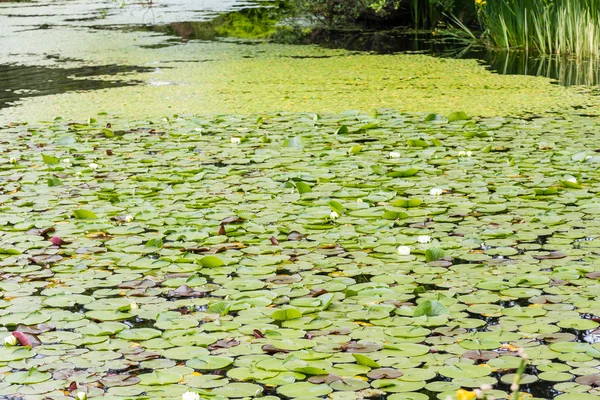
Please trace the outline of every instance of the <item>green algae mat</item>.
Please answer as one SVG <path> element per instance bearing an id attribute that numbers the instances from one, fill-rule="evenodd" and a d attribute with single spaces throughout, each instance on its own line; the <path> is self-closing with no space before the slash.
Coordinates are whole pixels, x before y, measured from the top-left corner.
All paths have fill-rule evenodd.
<path id="1" fill-rule="evenodd" d="M 247 118 L 228 115 L 129 122 L 103 115 L 79 125 L 58 120 L 32 125 L 10 125 L 0 130 L 3 150 L 0 161 L 0 338 L 7 342 L 0 350 L 0 396 L 4 398 L 65 399 L 81 392 L 109 399 L 180 398 L 185 391 L 213 399 L 239 398 L 424 399 L 465 398 L 465 390 L 491 384 L 490 396 L 506 399 L 524 351 L 530 360 L 521 381 L 522 398 L 595 399 L 600 395 L 600 298 L 600 187 L 598 121 L 570 114 L 532 118 L 471 118 L 461 111 L 446 115 L 408 114 L 381 110 L 367 114 L 268 114 Z"/>

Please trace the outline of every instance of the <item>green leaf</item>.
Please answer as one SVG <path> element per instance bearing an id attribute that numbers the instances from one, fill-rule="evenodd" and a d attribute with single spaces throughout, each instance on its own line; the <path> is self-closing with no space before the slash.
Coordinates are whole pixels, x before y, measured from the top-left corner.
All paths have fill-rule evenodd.
<path id="1" fill-rule="evenodd" d="M 295 184 L 297 191 L 301 194 L 312 192 L 312 188 L 307 184 L 303 182 L 295 182 Z"/>
<path id="2" fill-rule="evenodd" d="M 424 140 L 420 139 L 409 139 L 407 142 L 408 146 L 411 147 L 418 147 L 425 148 L 430 146 L 430 144 Z"/>
<path id="3" fill-rule="evenodd" d="M 342 125 L 336 130 L 335 134 L 345 134 L 349 133 L 348 127 L 346 125 Z"/>
<path id="4" fill-rule="evenodd" d="M 302 317 L 302 314 L 298 309 L 294 308 L 287 308 L 285 309 L 281 309 L 274 312 L 271 316 L 272 319 L 279 321 L 285 321 L 290 320 L 297 319 Z"/>
<path id="5" fill-rule="evenodd" d="M 429 113 L 424 119 L 424 122 L 441 121 L 445 120 L 444 119 L 444 117 L 438 114 L 433 113 Z"/>
<path id="6" fill-rule="evenodd" d="M 359 145 L 354 145 L 356 146 L 352 146 L 349 150 L 349 154 L 356 154 L 360 153 L 363 148 L 363 146 Z"/>
<path id="7" fill-rule="evenodd" d="M 159 248 L 159 249 L 163 247 L 163 242 L 162 238 L 154 238 L 149 240 L 148 240 L 146 244 L 144 245 L 147 247 L 152 247 Z"/>
<path id="8" fill-rule="evenodd" d="M 329 205 L 331 210 L 336 212 L 340 215 L 341 215 L 346 212 L 346 208 L 340 203 L 334 200 L 332 200 L 328 202 L 328 206 Z"/>
<path id="9" fill-rule="evenodd" d="M 202 266 L 208 268 L 215 268 L 220 267 L 225 265 L 225 264 L 219 257 L 215 256 L 205 256 L 199 261 Z"/>
<path id="10" fill-rule="evenodd" d="M 423 202 L 423 200 L 415 198 L 411 198 L 413 199 L 398 199 L 392 202 L 392 206 L 396 207 L 407 208 L 412 208 L 419 207 Z"/>
<path id="11" fill-rule="evenodd" d="M 451 113 L 447 118 L 449 123 L 450 122 L 458 121 L 463 120 L 467 120 L 471 118 L 463 111 L 457 111 L 459 112 L 455 112 Z"/>
<path id="12" fill-rule="evenodd" d="M 50 155 L 44 154 L 42 154 L 42 156 L 44 163 L 49 164 L 47 165 L 59 164 L 60 160 L 56 157 Z"/>
<path id="13" fill-rule="evenodd" d="M 381 366 L 376 362 L 369 357 L 361 354 L 353 353 L 352 355 L 356 360 L 359 365 L 362 365 L 367 366 L 373 368 L 380 368 Z"/>
<path id="14" fill-rule="evenodd" d="M 425 251 L 425 253 L 426 261 L 429 262 L 436 261 L 444 257 L 445 253 L 443 249 L 439 248 L 430 248 Z"/>
<path id="15" fill-rule="evenodd" d="M 425 300 L 418 305 L 415 309 L 413 315 L 415 317 L 425 316 L 430 317 L 450 314 L 449 310 L 440 302 L 432 300 Z"/>
<path id="16" fill-rule="evenodd" d="M 407 169 L 397 170 L 387 173 L 387 176 L 392 177 L 410 177 L 415 175 L 419 172 L 419 168 L 409 168 Z"/>
<path id="17" fill-rule="evenodd" d="M 62 181 L 60 179 L 53 177 L 49 178 L 48 177 L 47 184 L 49 187 L 60 186 L 62 185 Z"/>
<path id="18" fill-rule="evenodd" d="M 73 211 L 74 216 L 78 219 L 98 219 L 98 217 L 91 211 L 83 209 L 77 209 Z"/>
<path id="19" fill-rule="evenodd" d="M 111 138 L 115 136 L 115 134 L 113 130 L 107 128 L 103 128 L 101 131 L 107 138 Z"/>

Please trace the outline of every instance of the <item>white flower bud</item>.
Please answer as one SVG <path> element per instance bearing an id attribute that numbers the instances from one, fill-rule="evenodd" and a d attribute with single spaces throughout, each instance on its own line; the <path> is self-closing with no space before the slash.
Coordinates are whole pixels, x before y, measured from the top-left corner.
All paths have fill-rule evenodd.
<path id="1" fill-rule="evenodd" d="M 61 162 L 67 164 L 71 163 L 71 159 L 65 158 L 67 159 L 62 159 Z"/>
<path id="2" fill-rule="evenodd" d="M 339 214 L 337 212 L 333 211 L 330 214 L 330 218 L 331 220 L 335 220 L 339 218 Z"/>
<path id="3" fill-rule="evenodd" d="M 99 165 L 95 163 L 90 163 L 89 166 L 90 169 L 95 170 L 97 169 Z"/>
<path id="4" fill-rule="evenodd" d="M 231 139 L 231 143 L 234 144 L 240 144 L 241 142 L 241 138 L 237 137 L 232 137 Z"/>
<path id="5" fill-rule="evenodd" d="M 132 302 L 130 305 L 130 309 L 139 309 L 139 305 L 135 302 Z"/>
<path id="6" fill-rule="evenodd" d="M 425 244 L 430 242 L 431 241 L 431 237 L 426 235 L 422 235 L 424 236 L 419 236 L 417 237 L 417 241 L 422 244 Z"/>
<path id="7" fill-rule="evenodd" d="M 443 189 L 439 188 L 432 188 L 430 191 L 430 195 L 433 196 L 438 196 L 443 194 Z"/>
<path id="8" fill-rule="evenodd" d="M 402 155 L 398 152 L 390 152 L 389 157 L 392 158 L 400 158 L 401 156 Z"/>
<path id="9" fill-rule="evenodd" d="M 467 151 L 466 154 L 467 157 L 471 157 L 472 156 L 472 152 L 471 151 Z"/>
<path id="10" fill-rule="evenodd" d="M 411 251 L 411 248 L 408 246 L 399 246 L 397 249 L 397 254 L 402 256 L 409 255 L 410 255 Z"/>
<path id="11" fill-rule="evenodd" d="M 125 222 L 129 223 L 133 221 L 134 219 L 135 218 L 131 215 L 126 215 L 124 218 Z"/>
<path id="12" fill-rule="evenodd" d="M 18 341 L 16 337 L 11 334 L 4 339 L 4 345 L 7 346 L 16 346 L 18 343 Z"/>
<path id="13" fill-rule="evenodd" d="M 200 400 L 200 397 L 198 393 L 192 392 L 185 392 L 182 396 L 182 400 Z"/>
<path id="14" fill-rule="evenodd" d="M 575 177 L 571 177 L 567 179 L 567 181 L 573 183 L 577 183 L 577 179 Z"/>
<path id="15" fill-rule="evenodd" d="M 11 165 L 12 164 L 17 164 L 17 159 L 15 157 L 11 157 L 9 161 Z"/>
<path id="16" fill-rule="evenodd" d="M 76 396 L 74 397 L 78 400 L 87 400 L 87 393 L 83 392 L 77 392 Z"/>
<path id="17" fill-rule="evenodd" d="M 359 198 L 355 201 L 358 203 L 363 203 L 363 200 L 360 198 Z"/>

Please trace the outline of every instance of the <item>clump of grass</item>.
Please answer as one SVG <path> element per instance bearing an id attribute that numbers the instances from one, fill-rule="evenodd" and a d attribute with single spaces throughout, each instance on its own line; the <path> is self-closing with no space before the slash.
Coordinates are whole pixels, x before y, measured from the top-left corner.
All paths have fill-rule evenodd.
<path id="1" fill-rule="evenodd" d="M 478 10 L 479 19 L 484 29 L 484 39 L 489 46 L 510 50 L 519 49 L 547 54 L 571 55 L 581 58 L 600 55 L 600 2 L 593 0 L 475 0 Z"/>

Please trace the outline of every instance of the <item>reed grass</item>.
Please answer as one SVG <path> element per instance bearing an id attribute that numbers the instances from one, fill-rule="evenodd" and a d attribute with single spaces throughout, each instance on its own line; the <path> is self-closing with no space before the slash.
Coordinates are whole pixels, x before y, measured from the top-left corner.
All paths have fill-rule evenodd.
<path id="1" fill-rule="evenodd" d="M 479 2 L 479 16 L 484 32 L 483 38 L 489 46 L 509 50 L 519 49 L 547 54 L 571 55 L 580 58 L 600 55 L 600 1 L 596 0 L 488 0 L 484 2 Z"/>

